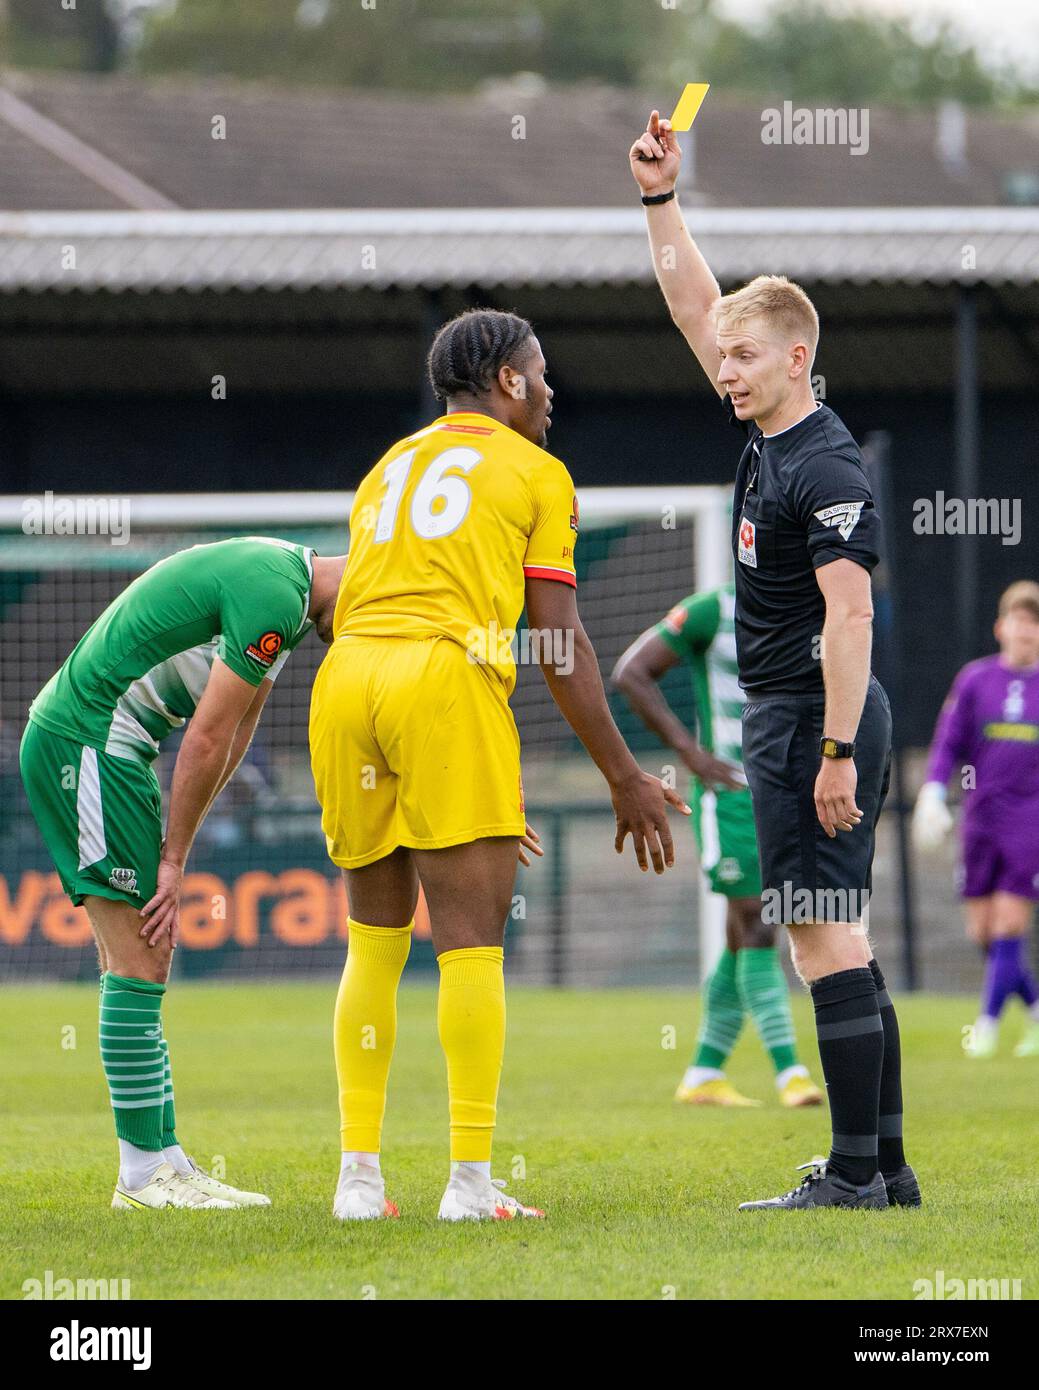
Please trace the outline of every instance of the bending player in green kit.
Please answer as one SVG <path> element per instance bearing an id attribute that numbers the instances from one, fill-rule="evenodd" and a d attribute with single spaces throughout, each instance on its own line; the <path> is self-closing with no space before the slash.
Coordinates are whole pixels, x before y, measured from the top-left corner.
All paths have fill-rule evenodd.
<path id="1" fill-rule="evenodd" d="M 209 1176 L 184 1153 L 176 1138 L 170 1061 L 160 1014 L 178 929 L 178 907 L 185 862 L 199 825 L 247 750 L 265 701 L 288 655 L 313 624 L 322 640 L 330 642 L 333 613 L 346 556 L 319 558 L 307 547 L 273 539 L 248 537 L 193 547 L 162 560 L 135 580 L 98 618 L 33 702 L 21 746 L 21 771 L 29 801 L 62 883 L 75 905 L 84 904 L 96 939 L 101 969 L 100 1048 L 119 1142 L 120 1168 L 112 1206 L 119 1209 L 244 1207 L 270 1204 L 267 1196 L 238 1190 Z M 159 785 L 152 766 L 162 739 L 189 721 L 174 768 L 165 841 Z"/>
<path id="2" fill-rule="evenodd" d="M 734 591 L 732 584 L 685 598 L 625 651 L 613 671 L 613 681 L 649 729 L 673 749 L 693 776 L 690 801 L 702 868 L 712 890 L 727 897 L 726 947 L 703 989 L 703 1016 L 696 1052 L 675 1095 L 684 1103 L 747 1108 L 761 1103 L 740 1095 L 723 1070 L 749 1013 L 774 1066 L 780 1102 L 789 1107 L 819 1105 L 823 1097 L 798 1059 L 787 986 L 775 944 L 776 925 L 762 920 L 761 882 L 751 797 L 742 768 L 741 711 L 746 696 L 738 683 L 733 619 Z M 671 709 L 657 684 L 664 674 L 683 660 L 690 666 L 699 737 L 694 736 Z"/>

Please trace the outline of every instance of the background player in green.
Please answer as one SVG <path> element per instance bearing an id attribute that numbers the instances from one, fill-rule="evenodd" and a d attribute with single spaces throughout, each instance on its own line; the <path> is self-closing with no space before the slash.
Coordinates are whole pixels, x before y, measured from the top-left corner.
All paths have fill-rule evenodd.
<path id="1" fill-rule="evenodd" d="M 741 714 L 745 696 L 738 683 L 733 616 L 734 588 L 730 585 L 685 598 L 627 649 L 614 668 L 613 680 L 646 725 L 677 753 L 693 776 L 690 799 L 701 864 L 712 890 L 727 897 L 726 946 L 703 989 L 703 1016 L 696 1051 L 675 1096 L 684 1103 L 744 1107 L 760 1104 L 740 1094 L 724 1075 L 724 1068 L 749 1013 L 774 1066 L 780 1101 L 790 1107 L 821 1104 L 822 1095 L 798 1060 L 787 985 L 775 946 L 775 928 L 762 921 L 760 872 L 751 798 L 742 767 Z M 690 668 L 699 739 L 689 731 L 668 704 L 657 682 L 683 659 Z"/>
<path id="2" fill-rule="evenodd" d="M 247 749 L 272 684 L 290 652 L 313 624 L 327 643 L 346 556 L 319 558 L 309 548 L 274 539 L 248 537 L 194 547 L 162 560 L 135 580 L 97 619 L 31 705 L 19 762 L 29 802 L 67 893 L 89 913 L 101 965 L 100 1048 L 119 1141 L 120 1169 L 112 1206 L 120 1209 L 237 1207 L 269 1204 L 262 1194 L 242 1192 L 209 1176 L 186 1155 L 176 1139 L 171 1069 L 160 1014 L 178 929 L 178 909 L 184 865 L 197 829 Z M 173 772 L 165 840 L 162 832 L 160 790 L 152 765 L 162 739 L 189 721 Z"/>

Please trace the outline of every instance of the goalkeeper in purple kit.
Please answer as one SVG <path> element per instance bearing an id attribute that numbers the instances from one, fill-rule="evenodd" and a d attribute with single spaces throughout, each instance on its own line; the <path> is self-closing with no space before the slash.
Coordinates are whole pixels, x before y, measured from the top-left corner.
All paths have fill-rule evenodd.
<path id="1" fill-rule="evenodd" d="M 1001 598 L 995 630 L 1000 652 L 968 664 L 958 675 L 942 709 L 933 740 L 927 776 L 914 810 L 913 837 L 918 850 L 936 849 L 951 827 L 952 818 L 945 802 L 947 783 L 954 776 L 963 787 L 962 842 L 962 894 L 965 899 L 969 934 L 985 952 L 987 964 L 980 1014 L 966 1051 L 975 1058 L 992 1057 L 997 1050 L 999 1017 L 1012 994 L 1021 997 L 1030 1020 L 1014 1055 L 1021 1057 L 1039 1056 L 1039 987 L 1027 961 L 1027 939 L 1039 893 L 1039 584 L 1024 580 L 1010 586 Z"/>

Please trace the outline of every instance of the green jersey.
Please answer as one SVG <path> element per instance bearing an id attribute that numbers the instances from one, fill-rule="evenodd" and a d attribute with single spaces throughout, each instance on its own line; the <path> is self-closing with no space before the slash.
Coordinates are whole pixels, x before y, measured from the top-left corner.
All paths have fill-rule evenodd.
<path id="1" fill-rule="evenodd" d="M 717 589 L 689 596 L 676 605 L 654 630 L 667 646 L 690 664 L 700 743 L 704 748 L 742 768 L 742 710 L 747 698 L 738 681 L 734 624 L 734 586 L 730 584 Z"/>
<path id="2" fill-rule="evenodd" d="M 306 547 L 275 539 L 248 537 L 192 547 L 162 560 L 132 582 L 97 619 L 31 705 L 29 719 L 48 730 L 100 751 L 148 764 L 157 756 L 160 741 L 192 716 L 203 693 L 216 657 L 253 686 L 274 679 L 311 624 L 307 619 L 312 581 L 312 551 Z"/>

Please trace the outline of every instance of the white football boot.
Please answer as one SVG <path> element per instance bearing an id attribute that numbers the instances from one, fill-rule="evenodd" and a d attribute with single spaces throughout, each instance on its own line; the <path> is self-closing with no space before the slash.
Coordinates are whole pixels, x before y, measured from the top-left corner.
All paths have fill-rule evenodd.
<path id="1" fill-rule="evenodd" d="M 270 1198 L 263 1194 L 238 1189 L 213 1177 L 189 1156 L 188 1160 L 192 1167 L 192 1177 L 201 1190 L 210 1196 L 240 1207 L 261 1207 L 270 1205 Z"/>
<path id="2" fill-rule="evenodd" d="M 384 1181 L 380 1170 L 369 1165 L 355 1162 L 340 1172 L 333 1207 L 333 1215 L 340 1220 L 367 1220 L 400 1216 L 397 1206 L 386 1198 Z"/>
<path id="3" fill-rule="evenodd" d="M 539 1209 L 523 1205 L 519 1200 L 503 1192 L 505 1180 L 488 1178 L 475 1169 L 460 1165 L 453 1169 L 439 1208 L 438 1219 L 451 1221 L 472 1220 L 512 1220 L 518 1217 L 544 1219 L 545 1213 Z"/>
<path id="4" fill-rule="evenodd" d="M 164 1161 L 145 1185 L 139 1189 L 131 1190 L 117 1182 L 111 1205 L 113 1209 L 134 1210 L 173 1208 L 214 1209 L 234 1209 L 236 1203 L 207 1193 L 199 1185 L 194 1175 L 188 1177 L 182 1176 L 168 1163 Z"/>

